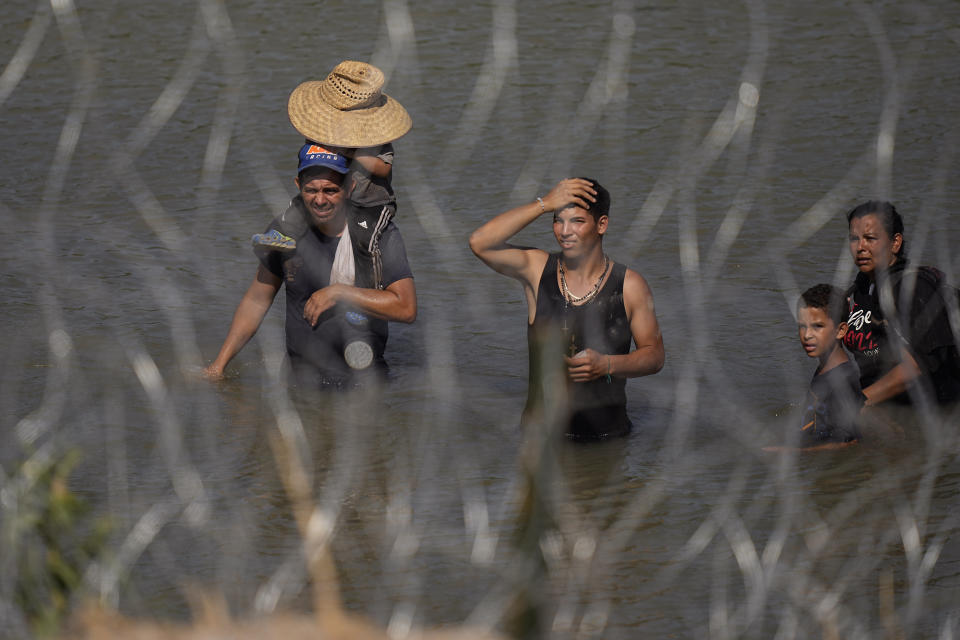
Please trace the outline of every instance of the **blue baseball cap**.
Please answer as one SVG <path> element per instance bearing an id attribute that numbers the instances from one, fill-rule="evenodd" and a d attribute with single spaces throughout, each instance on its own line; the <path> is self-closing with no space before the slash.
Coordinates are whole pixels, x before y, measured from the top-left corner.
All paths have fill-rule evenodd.
<path id="1" fill-rule="evenodd" d="M 308 168 L 316 166 L 327 168 L 342 174 L 346 174 L 349 169 L 349 162 L 347 158 L 339 154 L 329 150 L 315 143 L 309 142 L 302 146 L 298 155 L 298 174 Z"/>

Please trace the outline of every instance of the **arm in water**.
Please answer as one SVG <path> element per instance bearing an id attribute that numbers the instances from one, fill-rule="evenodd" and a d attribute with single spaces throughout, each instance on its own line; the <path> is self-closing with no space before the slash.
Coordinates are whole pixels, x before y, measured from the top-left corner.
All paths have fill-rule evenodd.
<path id="1" fill-rule="evenodd" d="M 225 367 L 255 334 L 281 286 L 281 279 L 267 270 L 264 266 L 260 265 L 253 281 L 236 309 L 228 334 L 214 362 L 204 369 L 204 375 L 207 379 L 215 381 L 222 379 Z"/>

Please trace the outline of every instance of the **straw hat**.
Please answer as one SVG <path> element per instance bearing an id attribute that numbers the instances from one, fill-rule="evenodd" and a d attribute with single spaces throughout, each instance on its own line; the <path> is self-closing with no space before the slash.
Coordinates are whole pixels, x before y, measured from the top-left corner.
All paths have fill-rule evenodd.
<path id="1" fill-rule="evenodd" d="M 294 128 L 307 139 L 326 145 L 351 148 L 377 146 L 395 140 L 409 131 L 413 122 L 404 107 L 381 91 L 384 81 L 383 71 L 365 62 L 345 61 L 337 65 L 324 81 L 308 81 L 301 84 L 291 93 L 288 103 L 288 116 Z"/>

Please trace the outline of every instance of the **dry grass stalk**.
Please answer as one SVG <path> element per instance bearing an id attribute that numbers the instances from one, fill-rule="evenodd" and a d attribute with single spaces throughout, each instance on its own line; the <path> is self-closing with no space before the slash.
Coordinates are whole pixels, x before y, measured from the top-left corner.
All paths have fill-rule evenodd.
<path id="1" fill-rule="evenodd" d="M 194 623 L 190 625 L 131 619 L 98 606 L 85 607 L 75 618 L 70 629 L 63 637 L 67 640 L 233 640 L 280 638 L 287 640 L 392 640 L 386 631 L 364 617 L 346 611 L 341 601 L 336 566 L 328 545 L 332 527 L 314 503 L 307 475 L 296 454 L 296 449 L 281 436 L 273 435 L 271 443 L 304 545 L 304 550 L 313 589 L 314 615 L 282 613 L 246 620 L 232 620 L 226 603 L 220 595 L 190 588 L 190 600 L 194 610 Z M 410 632 L 408 640 L 504 640 L 503 636 L 483 630 L 460 627 Z"/>

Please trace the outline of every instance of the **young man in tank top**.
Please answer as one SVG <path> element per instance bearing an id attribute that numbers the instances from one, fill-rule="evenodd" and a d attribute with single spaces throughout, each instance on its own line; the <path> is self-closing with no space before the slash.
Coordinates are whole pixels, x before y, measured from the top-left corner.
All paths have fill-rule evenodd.
<path id="1" fill-rule="evenodd" d="M 642 275 L 610 260 L 603 251 L 603 237 L 608 228 L 610 199 L 608 191 L 591 178 L 572 178 L 561 181 L 544 197 L 502 213 L 477 229 L 470 238 L 470 248 L 482 261 L 496 271 L 520 281 L 527 301 L 530 374 L 524 421 L 544 419 L 545 397 L 562 400 L 565 434 L 575 440 L 597 440 L 626 434 L 632 428 L 626 413 L 625 378 L 655 374 L 664 364 L 664 349 L 650 290 Z M 553 232 L 560 250 L 551 254 L 539 249 L 521 247 L 508 243 L 511 238 L 542 215 L 553 215 Z M 558 407 L 550 406 L 548 412 L 551 416 Z M 558 386 L 551 380 L 566 380 Z M 561 368 L 562 376 L 551 375 Z"/>

